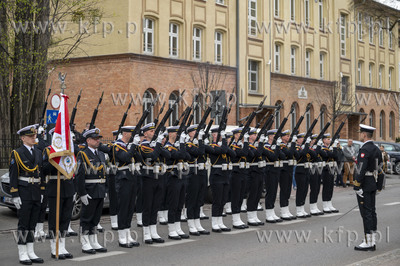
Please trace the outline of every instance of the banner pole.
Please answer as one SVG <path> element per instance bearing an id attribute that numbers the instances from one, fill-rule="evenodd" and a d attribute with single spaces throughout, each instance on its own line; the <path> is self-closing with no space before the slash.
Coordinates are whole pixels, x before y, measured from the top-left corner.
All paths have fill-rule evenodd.
<path id="1" fill-rule="evenodd" d="M 58 261 L 59 255 L 59 221 L 60 203 L 60 171 L 57 171 L 57 188 L 56 207 L 56 258 Z"/>

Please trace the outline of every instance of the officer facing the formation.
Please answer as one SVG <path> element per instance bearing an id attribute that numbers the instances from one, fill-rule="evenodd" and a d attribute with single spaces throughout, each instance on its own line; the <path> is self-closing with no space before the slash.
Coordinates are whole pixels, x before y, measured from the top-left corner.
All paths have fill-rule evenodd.
<path id="1" fill-rule="evenodd" d="M 374 251 L 376 248 L 376 240 L 377 222 L 376 209 L 375 209 L 377 189 L 379 193 L 383 189 L 384 175 L 382 168 L 382 155 L 380 150 L 374 143 L 372 139 L 375 128 L 366 125 L 360 124 L 360 140 L 364 142 L 359 151 L 357 162 L 357 169 L 361 169 L 356 174 L 354 184 L 354 189 L 357 195 L 357 199 L 360 212 L 363 221 L 365 237 L 363 242 L 359 246 L 355 246 L 355 250 L 366 251 Z"/>
<path id="2" fill-rule="evenodd" d="M 106 196 L 105 155 L 103 152 L 98 150 L 101 136 L 98 128 L 87 130 L 83 133 L 83 137 L 86 138 L 86 147 L 78 153 L 77 160 L 79 168 L 76 176 L 78 184 L 78 191 L 82 202 L 82 206 L 80 224 L 82 231 L 81 241 L 82 243 L 82 253 L 94 254 L 97 252 L 107 252 L 107 249 L 103 247 L 98 243 L 96 226 L 97 226 L 100 220 L 102 212 L 104 200 Z"/>
<path id="3" fill-rule="evenodd" d="M 40 151 L 34 148 L 36 142 L 36 128 L 34 124 L 20 129 L 17 133 L 22 141 L 23 145 L 17 149 L 11 152 L 10 165 L 9 170 L 12 201 L 17 209 L 18 213 L 18 245 L 19 263 L 26 265 L 31 265 L 32 263 L 44 263 L 43 259 L 38 257 L 34 251 L 34 230 L 39 217 L 41 203 L 45 190 L 45 182 L 41 171 L 42 159 L 42 155 Z"/>
<path id="4" fill-rule="evenodd" d="M 69 224 L 71 220 L 73 205 L 73 197 L 75 193 L 75 187 L 73 178 L 68 178 L 63 175 L 60 175 L 60 193 L 59 226 L 60 233 L 58 259 L 70 259 L 74 257 L 65 248 L 65 239 Z M 58 171 L 49 161 L 50 147 L 47 147 L 43 152 L 43 173 L 47 180 L 46 190 L 46 194 L 48 198 L 49 216 L 48 220 L 51 252 L 51 257 L 56 259 L 56 222 L 57 192 L 57 179 Z M 54 128 L 49 132 L 54 133 Z"/>
<path id="5" fill-rule="evenodd" d="M 115 177 L 115 186 L 117 194 L 118 204 L 118 218 L 117 220 L 118 224 L 119 246 L 129 248 L 140 245 L 131 236 L 130 229 L 135 206 L 137 187 L 137 178 L 135 162 L 140 162 L 142 160 L 137 150 L 140 140 L 139 134 L 135 136 L 133 142 L 129 148 L 128 143 L 132 136 L 132 132 L 135 130 L 135 126 L 125 126 L 121 128 L 122 136 L 113 144 L 113 154 L 114 160 L 113 164 L 117 166 L 118 170 Z"/>

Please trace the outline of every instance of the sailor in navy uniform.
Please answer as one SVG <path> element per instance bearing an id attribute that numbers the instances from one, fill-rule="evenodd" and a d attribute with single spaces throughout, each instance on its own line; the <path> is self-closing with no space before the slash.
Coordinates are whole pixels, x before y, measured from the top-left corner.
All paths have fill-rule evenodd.
<path id="1" fill-rule="evenodd" d="M 135 206 L 137 187 L 137 170 L 140 170 L 140 165 L 135 163 L 143 161 L 137 149 L 140 141 L 139 135 L 134 136 L 133 143 L 129 144 L 129 142 L 132 136 L 132 132 L 135 130 L 135 126 L 125 126 L 121 128 L 122 135 L 113 145 L 113 163 L 118 169 L 115 178 L 115 187 L 117 195 L 118 205 L 118 216 L 117 221 L 118 225 L 119 247 L 131 248 L 135 246 L 139 246 L 139 243 L 132 238 L 130 230 Z"/>
<path id="2" fill-rule="evenodd" d="M 141 171 L 137 173 L 138 175 L 137 184 L 137 188 L 136 207 L 136 214 L 137 226 L 142 228 L 143 224 L 142 220 L 143 204 L 142 185 L 142 178 Z M 140 138 L 139 147 L 140 145 L 144 139 L 143 131 L 139 130 L 139 136 Z"/>
<path id="3" fill-rule="evenodd" d="M 384 182 L 384 178 L 382 154 L 379 148 L 374 143 L 372 139 L 375 128 L 360 123 L 360 140 L 364 142 L 359 151 L 357 162 L 357 169 L 361 170 L 355 174 L 354 189 L 357 195 L 358 204 L 363 221 L 365 238 L 361 244 L 355 247 L 355 250 L 364 251 L 374 251 L 376 248 L 377 217 L 376 212 L 376 194 L 382 190 Z"/>
<path id="4" fill-rule="evenodd" d="M 281 149 L 279 145 L 272 145 L 275 136 L 277 132 L 277 129 L 272 129 L 267 131 L 267 140 L 264 145 L 263 156 L 266 162 L 266 165 L 264 175 L 264 180 L 266 188 L 265 202 L 266 212 L 266 223 L 273 223 L 282 222 L 282 220 L 276 215 L 274 210 L 277 193 L 281 170 L 281 166 L 280 161 L 285 159 L 285 156 Z"/>
<path id="5" fill-rule="evenodd" d="M 204 235 L 208 235 L 211 233 L 203 228 L 200 222 L 200 209 L 204 202 L 204 198 L 207 188 L 208 177 L 207 174 L 207 156 L 205 152 L 205 145 L 203 139 L 205 133 L 203 129 L 199 131 L 198 138 L 194 138 L 198 125 L 192 125 L 187 128 L 187 133 L 190 138 L 186 145 L 186 151 L 190 154 L 191 158 L 188 160 L 190 168 L 186 198 L 187 216 L 188 220 L 187 221 L 189 228 L 189 234 L 195 236 Z"/>
<path id="6" fill-rule="evenodd" d="M 280 191 L 280 196 L 281 218 L 284 220 L 290 220 L 297 218 L 291 214 L 289 210 L 289 201 L 291 193 L 292 184 L 293 176 L 293 168 L 296 156 L 297 151 L 296 150 L 296 142 L 298 136 L 294 135 L 291 143 L 288 143 L 290 136 L 290 130 L 285 130 L 287 131 L 283 131 L 281 135 L 282 143 L 280 143 L 281 149 L 285 155 L 285 159 L 283 163 L 283 167 L 281 169 L 280 177 L 279 181 Z M 278 146 L 280 144 L 277 141 Z"/>
<path id="7" fill-rule="evenodd" d="M 171 158 L 167 162 L 167 174 L 166 172 L 167 184 L 166 190 L 167 196 L 166 204 L 168 208 L 168 232 L 169 230 L 168 239 L 176 240 L 186 239 L 190 237 L 182 231 L 181 226 L 180 218 L 184 203 L 186 194 L 183 173 L 183 161 L 190 159 L 190 155 L 186 153 L 185 140 L 187 135 L 183 132 L 182 132 L 178 141 L 176 139 L 179 126 L 172 126 L 167 128 L 168 136 L 169 136 L 168 141 L 163 147 L 171 153 Z"/>
<path id="8" fill-rule="evenodd" d="M 312 216 L 306 212 L 304 207 L 306 198 L 308 192 L 309 178 L 309 171 L 310 165 L 307 159 L 312 155 L 309 155 L 309 144 L 311 143 L 311 139 L 309 136 L 302 147 L 302 144 L 306 133 L 301 133 L 297 135 L 296 151 L 297 149 L 297 164 L 295 170 L 295 179 L 297 187 L 296 194 L 296 216 L 299 218 L 307 218 Z"/>
<path id="9" fill-rule="evenodd" d="M 143 227 L 143 239 L 146 244 L 160 243 L 164 243 L 164 239 L 159 236 L 157 232 L 157 212 L 159 211 L 161 204 L 161 199 L 163 187 L 163 175 L 165 172 L 162 168 L 162 157 L 169 159 L 171 153 L 161 148 L 163 139 L 165 138 L 163 132 L 158 135 L 155 142 L 150 142 L 152 139 L 155 132 L 155 127 L 154 123 L 150 123 L 141 128 L 145 138 L 139 147 L 139 151 L 143 159 L 142 161 L 143 165 L 141 172 L 142 180 L 142 191 L 143 199 L 142 197 L 143 209 L 142 217 Z"/>
<path id="10" fill-rule="evenodd" d="M 339 142 L 338 140 L 335 140 L 335 144 L 331 145 L 331 137 L 330 133 L 325 133 L 322 140 L 323 141 L 323 145 L 320 152 L 322 159 L 326 164 L 322 172 L 322 182 L 323 184 L 322 191 L 323 209 L 324 213 L 336 213 L 340 211 L 333 207 L 332 203 L 332 199 L 334 187 L 334 177 L 333 173 L 334 169 L 334 164 L 337 159 L 337 146 Z"/>
<path id="11" fill-rule="evenodd" d="M 308 153 L 311 156 L 307 158 L 310 166 L 309 171 L 310 179 L 309 177 L 310 194 L 309 192 L 310 214 L 313 215 L 324 215 L 324 212 L 319 210 L 317 205 L 318 197 L 320 189 L 321 181 L 321 176 L 317 170 L 322 164 L 322 159 L 320 155 L 321 145 L 317 145 L 316 140 L 318 135 L 314 133 L 311 137 L 311 141 L 310 146 Z"/>
<path id="12" fill-rule="evenodd" d="M 249 172 L 249 164 L 248 160 L 249 152 L 249 134 L 247 133 L 243 135 L 243 142 L 238 140 L 243 128 L 241 127 L 232 130 L 233 136 L 233 141 L 230 146 L 234 153 L 234 155 L 231 160 L 233 167 L 231 174 L 230 186 L 231 190 L 231 198 L 232 218 L 232 222 L 233 228 L 238 229 L 243 229 L 248 228 L 241 219 L 240 214 L 241 210 L 241 206 L 243 201 L 246 189 L 246 185 Z"/>
<path id="13" fill-rule="evenodd" d="M 265 161 L 263 155 L 265 136 L 261 134 L 259 141 L 255 142 L 257 135 L 257 129 L 250 129 L 249 134 L 249 157 L 250 168 L 248 180 L 248 187 L 249 193 L 247 203 L 247 224 L 253 226 L 257 226 L 264 225 L 264 222 L 258 219 L 257 214 L 257 208 L 261 197 L 263 186 L 263 177 L 265 170 Z"/>
<path id="14" fill-rule="evenodd" d="M 87 130 L 83 133 L 83 137 L 86 139 L 86 148 L 82 150 L 78 153 L 77 160 L 79 168 L 76 177 L 78 185 L 78 192 L 82 202 L 82 206 L 80 224 L 82 232 L 81 239 L 83 253 L 94 254 L 97 252 L 107 252 L 107 249 L 103 247 L 98 243 L 96 226 L 99 224 L 103 208 L 104 199 L 106 196 L 107 187 L 106 186 L 106 175 L 105 154 L 98 149 L 102 137 L 98 128 Z"/>
<path id="15" fill-rule="evenodd" d="M 65 247 L 65 239 L 72 214 L 73 206 L 73 197 L 75 193 L 75 186 L 73 178 L 68 178 L 61 174 L 60 175 L 60 203 L 59 208 L 59 233 L 60 231 L 58 259 L 60 260 L 73 258 L 73 255 L 68 252 Z M 57 182 L 58 171 L 49 161 L 50 147 L 46 147 L 43 152 L 43 173 L 47 180 L 46 193 L 48 200 L 49 214 L 48 218 L 51 253 L 51 258 L 56 258 L 56 228 Z M 53 135 L 55 127 L 54 128 L 48 132 Z"/>
<path id="16" fill-rule="evenodd" d="M 19 263 L 26 265 L 31 265 L 32 263 L 44 263 L 43 259 L 38 257 L 34 251 L 34 232 L 39 216 L 41 203 L 45 190 L 45 181 L 42 172 L 42 155 L 40 151 L 34 147 L 36 140 L 36 135 L 37 131 L 35 125 L 31 125 L 20 129 L 17 133 L 22 141 L 23 145 L 17 149 L 11 152 L 10 164 L 9 171 L 12 201 L 17 209 L 18 217 L 18 245 Z"/>

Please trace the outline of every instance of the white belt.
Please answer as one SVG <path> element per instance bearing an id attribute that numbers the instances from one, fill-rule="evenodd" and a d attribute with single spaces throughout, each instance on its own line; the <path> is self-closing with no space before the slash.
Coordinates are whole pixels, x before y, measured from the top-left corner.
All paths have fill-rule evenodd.
<path id="1" fill-rule="evenodd" d="M 297 164 L 297 166 L 303 166 L 304 168 L 305 164 L 306 163 L 299 163 L 301 164 Z"/>
<path id="2" fill-rule="evenodd" d="M 86 184 L 103 183 L 106 183 L 106 179 L 88 179 L 86 180 L 85 181 Z"/>
<path id="3" fill-rule="evenodd" d="M 59 177 L 55 175 L 51 175 L 46 177 L 47 181 L 50 180 L 57 180 L 58 178 Z M 60 176 L 60 180 L 63 180 L 67 179 L 65 176 L 61 175 Z"/>
<path id="4" fill-rule="evenodd" d="M 229 164 L 224 164 L 211 166 L 214 168 L 220 168 L 224 171 L 229 170 L 227 169 L 232 170 L 232 166 L 233 166 L 235 165 L 231 163 Z"/>
<path id="5" fill-rule="evenodd" d="M 273 165 L 276 163 L 272 162 L 267 162 L 265 163 L 266 167 L 268 165 Z M 279 161 L 277 161 L 278 163 L 279 165 Z"/>
<path id="6" fill-rule="evenodd" d="M 40 183 L 41 179 L 40 181 L 40 178 L 28 177 L 18 177 L 19 180 L 24 181 L 30 183 Z"/>

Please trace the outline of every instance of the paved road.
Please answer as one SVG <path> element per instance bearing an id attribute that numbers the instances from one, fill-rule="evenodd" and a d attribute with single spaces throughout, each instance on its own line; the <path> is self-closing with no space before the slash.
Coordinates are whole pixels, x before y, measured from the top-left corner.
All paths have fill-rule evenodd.
<path id="1" fill-rule="evenodd" d="M 118 247 L 116 231 L 108 231 L 99 238 L 103 241 L 105 236 L 111 242 L 107 243 L 108 253 L 95 255 L 85 255 L 81 253 L 81 248 L 78 237 L 67 238 L 67 249 L 76 257 L 72 260 L 57 262 L 50 258 L 49 243 L 37 243 L 35 247 L 38 255 L 44 257 L 46 265 L 154 265 L 158 264 L 171 265 L 295 265 L 400 265 L 400 178 L 392 176 L 387 181 L 386 190 L 377 197 L 378 227 L 382 234 L 382 238 L 375 252 L 357 252 L 353 250 L 354 245 L 360 244 L 362 236 L 362 221 L 357 208 L 345 216 L 340 217 L 356 205 L 355 195 L 351 188 L 335 188 L 333 203 L 340 210 L 339 214 L 327 215 L 277 224 L 267 224 L 261 227 L 244 230 L 234 230 L 230 233 L 218 234 L 214 233 L 209 236 L 192 237 L 188 240 L 174 241 L 168 241 L 164 244 L 147 246 L 143 244 L 139 248 L 125 249 Z M 6 208 L 0 208 L 0 265 L 16 265 L 18 256 L 16 247 L 11 230 L 16 228 L 16 216 L 12 211 Z M 102 223 L 105 228 L 110 230 L 108 214 L 102 216 Z M 166 226 L 159 226 L 159 235 L 166 237 L 168 232 Z M 138 241 L 142 243 L 142 231 L 133 225 L 132 230 L 138 230 Z M 210 221 L 203 221 L 204 228 L 211 229 Z M 290 203 L 292 213 L 294 211 L 294 193 Z M 231 216 L 225 217 L 226 225 L 231 225 Z M 78 230 L 78 221 L 73 221 L 73 227 Z M 182 228 L 187 232 L 187 226 L 184 222 Z M 259 212 L 259 216 L 265 218 L 264 212 Z M 205 206 L 208 214 L 210 206 Z M 112 234 L 115 240 L 111 241 Z"/>

